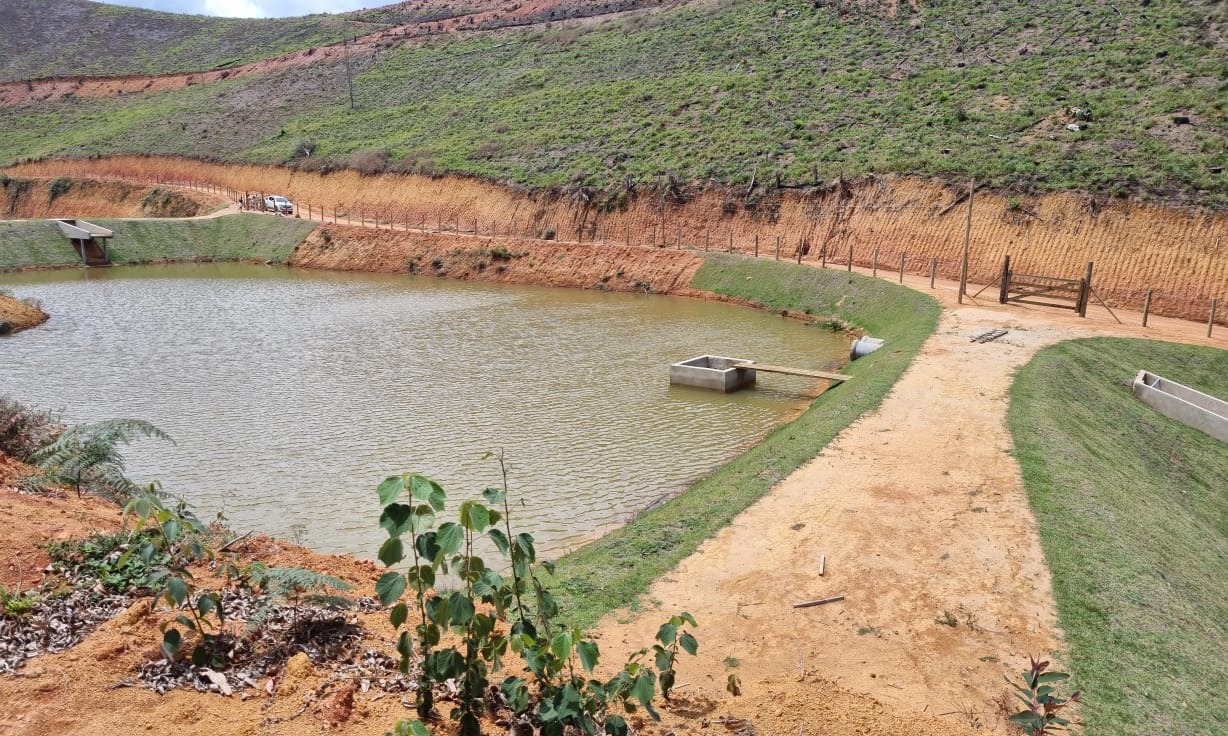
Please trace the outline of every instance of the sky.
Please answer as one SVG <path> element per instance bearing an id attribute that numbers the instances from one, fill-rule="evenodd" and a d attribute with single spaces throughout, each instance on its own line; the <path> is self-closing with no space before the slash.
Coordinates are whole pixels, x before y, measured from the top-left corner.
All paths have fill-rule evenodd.
<path id="1" fill-rule="evenodd" d="M 326 12 L 332 13 L 386 5 L 395 0 L 107 0 L 108 4 L 124 5 L 179 13 L 234 17 L 277 17 L 298 16 Z"/>

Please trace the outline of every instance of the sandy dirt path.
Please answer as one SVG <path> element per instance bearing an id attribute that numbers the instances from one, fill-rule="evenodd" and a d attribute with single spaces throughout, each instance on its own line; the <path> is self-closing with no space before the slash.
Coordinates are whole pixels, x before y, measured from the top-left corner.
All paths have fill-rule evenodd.
<path id="1" fill-rule="evenodd" d="M 1101 309 L 1083 319 L 1052 309 L 955 301 L 954 283 L 941 284 L 934 293 L 946 306 L 939 327 L 879 409 L 848 428 L 829 446 L 650 588 L 639 613 L 615 612 L 600 625 L 604 649 L 620 651 L 651 640 L 663 617 L 685 609 L 699 619 L 700 662 L 686 665 L 679 678 L 693 681 L 696 690 L 716 697 L 725 686 L 725 673 L 738 673 L 744 683 L 825 678 L 854 693 L 867 695 L 895 710 L 938 714 L 974 727 L 1001 730 L 1005 673 L 1014 678 L 1029 656 L 1062 652 L 1049 577 L 1005 421 L 1013 374 L 1041 348 L 1065 339 L 1107 334 L 1223 345 L 1226 334 L 1208 341 L 1195 323 L 1152 319 L 1150 328 L 1140 327 L 1141 315 L 1117 313 L 1128 324 L 1120 327 Z M 774 725 L 784 733 L 823 733 L 822 722 L 806 707 L 789 708 L 786 704 Z M 983 345 L 970 338 L 994 327 L 1010 330 L 1004 337 Z M 842 595 L 845 601 L 796 610 L 793 603 Z M 927 279 L 912 285 L 928 291 Z"/>

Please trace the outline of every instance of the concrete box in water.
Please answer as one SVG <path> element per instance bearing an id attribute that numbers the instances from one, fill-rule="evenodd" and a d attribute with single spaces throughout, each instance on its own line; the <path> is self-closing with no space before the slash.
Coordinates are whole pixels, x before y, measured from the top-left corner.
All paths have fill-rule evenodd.
<path id="1" fill-rule="evenodd" d="M 731 392 L 754 384 L 756 380 L 756 373 L 753 369 L 753 361 L 721 356 L 704 355 L 670 365 L 670 383 L 705 388 L 726 392 Z"/>

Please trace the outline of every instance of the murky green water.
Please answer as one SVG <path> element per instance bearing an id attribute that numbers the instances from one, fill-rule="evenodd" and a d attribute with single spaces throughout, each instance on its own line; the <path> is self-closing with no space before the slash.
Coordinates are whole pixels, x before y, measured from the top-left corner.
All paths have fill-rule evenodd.
<path id="1" fill-rule="evenodd" d="M 177 439 L 176 446 L 142 441 L 126 450 L 132 478 L 162 481 L 166 491 L 186 497 L 206 519 L 221 511 L 237 531 L 253 529 L 304 542 L 320 550 L 372 556 L 382 537 L 373 487 L 389 473 L 414 470 L 441 480 L 454 503 L 499 482 L 498 467 L 481 455 L 502 449 L 510 460 L 515 520 L 553 554 L 573 547 L 687 485 L 766 433 L 815 388 L 807 379 L 762 375 L 758 388 L 730 395 L 668 385 L 668 363 L 708 352 L 800 367 L 834 368 L 847 350 L 845 339 L 820 329 L 740 307 L 684 299 L 543 288 L 497 286 L 402 276 L 328 273 L 228 264 L 33 273 L 0 277 L 0 285 L 20 297 L 36 297 L 54 317 L 42 327 L 0 340 L 0 393 L 82 422 L 122 416 L 149 419 Z"/>

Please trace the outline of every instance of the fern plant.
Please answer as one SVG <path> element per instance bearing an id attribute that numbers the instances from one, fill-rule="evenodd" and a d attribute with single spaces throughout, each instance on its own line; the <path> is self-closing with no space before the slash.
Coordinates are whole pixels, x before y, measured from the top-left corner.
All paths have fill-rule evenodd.
<path id="1" fill-rule="evenodd" d="M 352 589 L 352 585 L 342 579 L 303 568 L 293 567 L 272 567 L 256 562 L 247 567 L 246 573 L 251 587 L 260 589 L 266 595 L 261 600 L 263 604 L 248 620 L 248 631 L 261 627 L 276 604 L 287 604 L 291 606 L 293 623 L 297 623 L 300 605 L 308 605 L 337 610 L 350 608 L 354 601 L 329 591 L 346 591 Z"/>
<path id="2" fill-rule="evenodd" d="M 143 420 L 119 418 L 90 424 L 74 425 L 67 428 L 52 442 L 32 453 L 29 460 L 44 473 L 46 484 L 72 486 L 80 497 L 85 491 L 123 505 L 137 493 L 139 487 L 124 475 L 125 463 L 118 447 L 138 438 L 152 438 L 173 442 L 172 438 L 152 424 Z"/>

